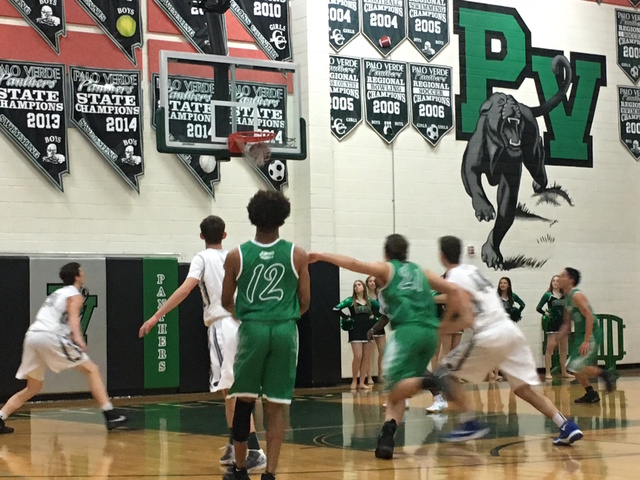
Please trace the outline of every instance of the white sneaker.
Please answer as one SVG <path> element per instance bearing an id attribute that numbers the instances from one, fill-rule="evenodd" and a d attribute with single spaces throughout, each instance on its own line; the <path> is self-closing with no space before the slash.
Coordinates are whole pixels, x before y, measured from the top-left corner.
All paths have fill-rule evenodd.
<path id="1" fill-rule="evenodd" d="M 426 408 L 426 412 L 429 413 L 437 413 L 447 408 L 448 404 L 446 400 L 442 397 L 443 396 L 439 394 L 434 397 L 434 402 L 431 406 Z"/>
<path id="2" fill-rule="evenodd" d="M 232 466 L 235 460 L 234 450 L 234 446 L 231 444 L 227 444 L 223 449 L 225 450 L 223 455 L 220 460 L 221 465 Z"/>
<path id="3" fill-rule="evenodd" d="M 262 449 L 257 450 L 249 449 L 245 463 L 245 467 L 248 471 L 262 468 L 266 467 L 267 463 L 267 459 L 265 454 Z"/>

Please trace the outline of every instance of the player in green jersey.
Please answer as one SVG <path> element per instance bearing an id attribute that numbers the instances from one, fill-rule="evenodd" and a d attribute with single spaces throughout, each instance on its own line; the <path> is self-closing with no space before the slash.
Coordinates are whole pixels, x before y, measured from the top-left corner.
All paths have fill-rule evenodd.
<path id="1" fill-rule="evenodd" d="M 403 417 L 406 400 L 422 390 L 421 379 L 437 346 L 439 322 L 430 289 L 433 288 L 448 295 L 448 305 L 454 303 L 459 289 L 434 273 L 426 271 L 416 264 L 408 261 L 408 242 L 402 235 L 392 234 L 387 237 L 384 246 L 384 262 L 363 262 L 347 256 L 323 253 L 310 253 L 309 262 L 325 261 L 354 272 L 376 276 L 376 284 L 380 287 L 380 298 L 384 300 L 387 315 L 394 333 L 393 339 L 388 342 L 384 354 L 384 367 L 386 387 L 389 391 L 385 414 L 385 421 L 378 438 L 378 443 L 375 453 L 376 458 L 389 459 L 393 457 L 395 431 Z M 398 383 L 409 378 L 419 379 L 414 386 L 407 388 L 399 388 Z"/>
<path id="2" fill-rule="evenodd" d="M 601 325 L 595 319 L 592 308 L 584 294 L 577 287 L 581 279 L 580 272 L 574 268 L 566 267 L 559 276 L 559 285 L 566 293 L 565 303 L 564 322 L 558 336 L 568 335 L 573 320 L 575 328 L 573 344 L 570 349 L 570 356 L 567 362 L 567 370 L 575 374 L 577 380 L 585 389 L 585 395 L 575 400 L 575 403 L 596 403 L 600 401 L 599 393 L 591 386 L 589 378 L 596 376 L 602 378 L 605 383 L 607 391 L 613 391 L 615 378 L 612 373 L 597 367 L 597 357 L 598 351 L 603 342 L 603 334 Z"/>
<path id="3" fill-rule="evenodd" d="M 242 322 L 238 331 L 238 345 L 234 368 L 234 381 L 228 396 L 237 398 L 233 421 L 235 463 L 226 477 L 233 479 L 249 479 L 244 461 L 246 461 L 251 414 L 258 397 L 263 396 L 266 419 L 267 453 L 267 468 L 261 480 L 274 480 L 285 431 L 284 407 L 291 403 L 296 373 L 298 342 L 297 320 L 308 309 L 310 300 L 310 284 L 307 253 L 301 248 L 279 237 L 279 230 L 290 213 L 290 202 L 281 192 L 259 191 L 250 201 L 247 208 L 250 221 L 256 228 L 255 238 L 232 250 L 226 257 L 222 296 L 222 306 Z"/>

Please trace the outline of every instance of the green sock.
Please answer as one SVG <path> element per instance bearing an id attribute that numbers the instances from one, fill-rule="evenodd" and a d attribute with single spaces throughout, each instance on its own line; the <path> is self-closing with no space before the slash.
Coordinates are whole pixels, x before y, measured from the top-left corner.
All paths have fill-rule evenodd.
<path id="1" fill-rule="evenodd" d="M 249 434 L 248 441 L 248 449 L 253 450 L 259 450 L 260 446 L 258 438 L 255 431 Z"/>

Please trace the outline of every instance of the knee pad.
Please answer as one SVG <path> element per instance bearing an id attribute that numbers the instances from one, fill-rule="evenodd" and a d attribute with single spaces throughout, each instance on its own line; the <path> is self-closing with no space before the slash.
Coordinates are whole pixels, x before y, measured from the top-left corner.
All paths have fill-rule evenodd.
<path id="1" fill-rule="evenodd" d="M 234 412 L 232 429 L 233 431 L 233 440 L 239 442 L 247 442 L 250 432 L 250 427 L 251 415 L 253 410 L 254 404 L 253 402 L 245 402 L 237 399 Z"/>

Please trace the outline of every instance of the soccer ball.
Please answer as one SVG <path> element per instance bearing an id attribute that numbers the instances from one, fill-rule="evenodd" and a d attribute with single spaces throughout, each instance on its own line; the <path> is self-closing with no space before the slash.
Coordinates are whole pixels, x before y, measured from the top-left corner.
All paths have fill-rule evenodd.
<path id="1" fill-rule="evenodd" d="M 277 182 L 284 180 L 286 171 L 285 166 L 283 162 L 279 160 L 274 160 L 268 167 L 268 172 L 271 179 Z"/>
<path id="2" fill-rule="evenodd" d="M 426 131 L 426 133 L 429 139 L 433 141 L 437 140 L 439 133 L 438 127 L 434 124 L 430 124 L 432 125 L 429 125 Z"/>
<path id="3" fill-rule="evenodd" d="M 637 66 L 633 66 L 630 71 L 632 77 L 637 78 L 639 74 L 639 70 Z"/>

